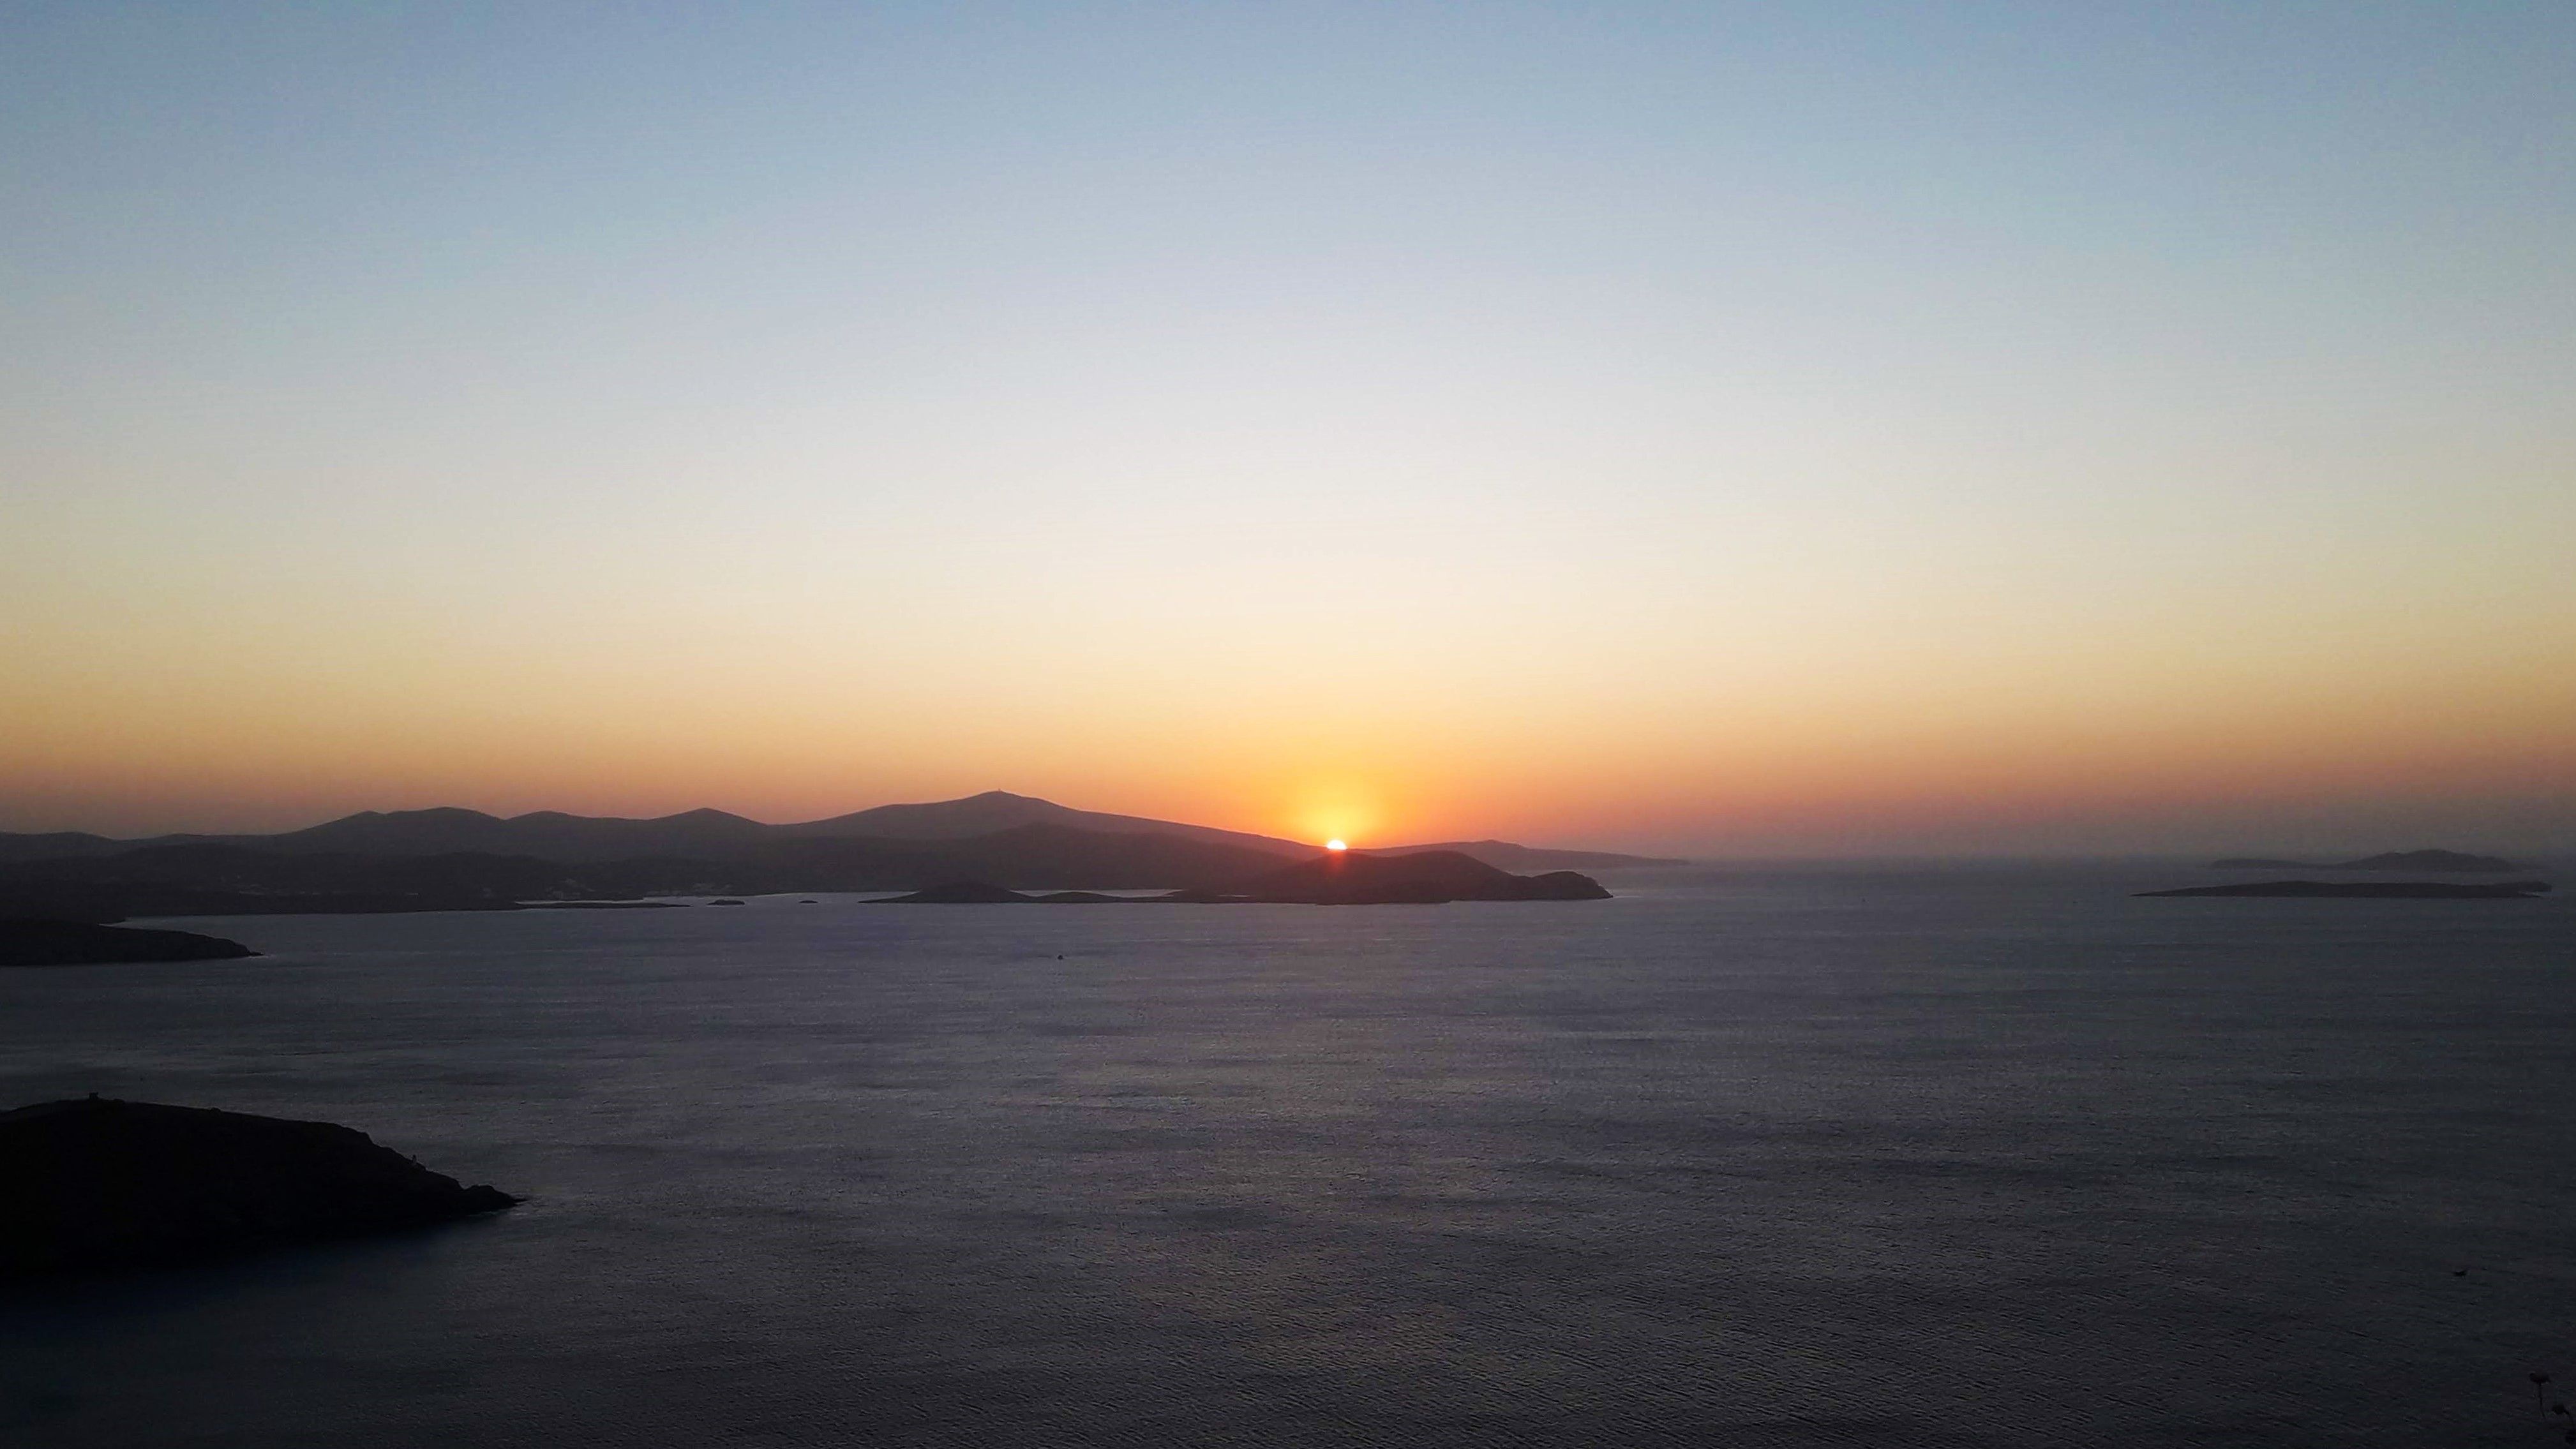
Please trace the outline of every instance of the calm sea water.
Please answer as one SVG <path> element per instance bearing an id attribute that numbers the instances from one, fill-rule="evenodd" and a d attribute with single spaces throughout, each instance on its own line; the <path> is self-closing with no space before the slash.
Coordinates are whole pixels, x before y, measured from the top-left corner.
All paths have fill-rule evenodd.
<path id="1" fill-rule="evenodd" d="M 233 919 L 202 924 L 273 954 L 249 964 L 0 972 L 0 1100 L 104 1093 L 345 1122 L 452 1174 L 532 1195 L 513 1213 L 417 1237 L 304 1251 L 0 1302 L 0 1444 L 45 1446 L 1102 1444 L 2501 1445 L 2549 1444 L 2526 1372 L 2576 1372 L 2576 908 L 2567 903 L 2128 900 L 2171 871 L 1744 871 L 1645 879 L 1613 903 L 1354 908 L 870 908 L 845 899 L 683 911 Z"/>

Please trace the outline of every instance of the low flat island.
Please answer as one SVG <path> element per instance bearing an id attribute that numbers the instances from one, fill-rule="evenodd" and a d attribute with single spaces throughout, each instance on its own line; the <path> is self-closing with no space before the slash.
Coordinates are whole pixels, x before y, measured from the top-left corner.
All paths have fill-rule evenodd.
<path id="1" fill-rule="evenodd" d="M 2250 897 L 2398 899 L 2536 899 L 2552 888 L 2540 880 L 2485 884 L 2449 882 L 2321 882 L 2302 879 L 2195 887 L 2136 893 L 2143 897 Z"/>
<path id="2" fill-rule="evenodd" d="M 1569 870 L 1516 876 L 1456 851 L 1428 851 L 1384 856 L 1339 850 L 1228 886 L 1125 897 L 1082 891 L 1029 894 L 980 881 L 955 881 L 879 903 L 884 904 L 1099 904 L 1120 902 L 1202 904 L 1439 904 L 1460 901 L 1565 901 L 1610 899 L 1611 893 L 1590 877 Z"/>

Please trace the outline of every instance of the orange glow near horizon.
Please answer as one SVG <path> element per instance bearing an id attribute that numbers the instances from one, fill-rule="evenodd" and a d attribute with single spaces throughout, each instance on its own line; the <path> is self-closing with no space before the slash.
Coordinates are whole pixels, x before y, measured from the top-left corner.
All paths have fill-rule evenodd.
<path id="1" fill-rule="evenodd" d="M 2548 844 L 2576 798 L 2576 746 L 2560 723 L 2576 705 L 2567 684 L 2536 679 L 2516 710 L 2501 709 L 2495 681 L 2476 694 L 2243 694 L 2099 711 L 2025 687 L 2010 709 L 1974 708 L 1923 694 L 1870 709 L 1683 705 L 1486 715 L 1473 731 L 1392 714 L 1336 736 L 1329 765 L 1299 768 L 1313 741 L 1298 728 L 1187 717 L 1150 726 L 1064 711 L 1050 731 L 950 727 L 930 712 L 844 724 L 745 696 L 719 712 L 678 695 L 580 703 L 485 689 L 432 704 L 274 676 L 258 691 L 139 673 L 0 698 L 0 830 L 88 829 L 106 833 L 293 828 L 356 810 L 462 805 L 504 815 L 548 808 L 595 815 L 656 815 L 707 806 L 783 822 L 1003 788 L 1081 808 L 1174 819 L 1295 839 L 1411 843 L 1480 838 L 1678 854 L 1883 853 L 2322 844 Z"/>
<path id="2" fill-rule="evenodd" d="M 283 831 L 363 809 L 651 816 L 708 807 L 778 823 L 1003 789 L 1076 807 L 1368 849 L 1486 838 L 1665 855 L 2480 849 L 2545 857 L 2576 848 L 2576 388 L 2563 167 L 2533 167 L 2534 139 L 2564 131 L 2565 6 L 2470 6 L 2429 59 L 2406 24 L 2209 13 L 2248 59 L 2220 96 L 2131 23 L 1996 28 L 1976 12 L 1910 27 L 1902 53 L 1831 13 L 1759 27 L 1595 7 L 1198 7 L 1182 27 L 1128 7 L 1062 7 L 1005 28 L 960 7 L 818 6 L 682 35 L 647 6 L 605 7 L 540 44 L 508 24 L 308 6 L 293 46 L 184 40 L 212 22 L 160 14 L 8 29 L 33 91 L 8 139 L 0 405 L 0 832 Z M 2267 207 L 2288 154 L 2314 186 Z"/>
<path id="3" fill-rule="evenodd" d="M 1626 540 L 1628 565 L 1593 562 L 1604 533 L 1552 554 L 1529 540 L 1385 537 L 1386 567 L 1345 567 L 1321 601 L 1280 609 L 1305 583 L 1291 556 L 1216 541 L 1153 577 L 1098 540 L 1096 562 L 958 542 L 954 577 L 885 557 L 885 578 L 844 567 L 837 549 L 873 546 L 822 526 L 702 558 L 698 533 L 546 572 L 490 551 L 491 590 L 458 592 L 445 557 L 407 560 L 401 540 L 299 553 L 288 539 L 183 535 L 153 511 L 90 519 L 70 493 L 0 585 L 0 831 L 287 830 L 357 810 L 440 806 L 646 816 L 709 806 L 776 822 L 1003 788 L 1069 805 L 1316 841 L 1411 843 L 1483 838 L 1668 853 L 1967 851 L 2446 844 L 2559 849 L 2576 827 L 2576 622 L 2558 529 L 2537 524 L 2449 550 L 2479 571 L 2427 568 L 2410 593 L 2194 533 L 2188 590 L 2104 554 L 2078 579 L 2064 538 L 1955 539 L 1899 557 L 1818 535 L 1799 569 L 1673 577 L 1663 538 Z M 294 563 L 229 590 L 207 556 Z M 1024 627 L 1052 610 L 1062 635 Z"/>

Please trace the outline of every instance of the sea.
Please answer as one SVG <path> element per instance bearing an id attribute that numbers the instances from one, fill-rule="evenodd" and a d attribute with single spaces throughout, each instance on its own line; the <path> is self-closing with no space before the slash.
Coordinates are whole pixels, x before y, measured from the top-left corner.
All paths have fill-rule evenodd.
<path id="1" fill-rule="evenodd" d="M 1426 906 L 883 906 L 840 895 L 661 910 L 246 917 L 173 922 L 255 946 L 256 961 L 0 971 L 0 1106 L 92 1093 L 347 1123 L 449 1175 L 527 1196 L 515 1210 L 429 1232 L 19 1292 L 0 1301 L 0 1443 L 15 1449 L 344 1446 L 1334 1445 L 2535 1446 L 2562 1442 L 2576 1360 L 2576 902 L 2132 898 L 2201 877 L 2169 864 L 1741 866 L 1611 875 L 1614 901 Z"/>

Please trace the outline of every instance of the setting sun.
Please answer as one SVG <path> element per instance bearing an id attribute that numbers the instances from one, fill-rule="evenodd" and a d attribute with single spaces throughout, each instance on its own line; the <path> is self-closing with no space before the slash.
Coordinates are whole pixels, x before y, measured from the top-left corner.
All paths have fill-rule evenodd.
<path id="1" fill-rule="evenodd" d="M 2539 1202 L 2576 1196 L 2567 1138 L 2576 918 L 2576 0 L 1385 4 L 445 4 L 0 0 L 0 1271 L 0 1416 L 63 1446 L 552 1440 L 699 1443 L 845 1444 L 1637 1442 L 1737 1439 L 2011 1444 L 2293 1442 L 2337 1410 L 2373 1443 L 2576 1444 L 2575 1235 L 2542 1240 Z M 308 1327 L 365 1313 L 364 1344 L 316 1353 Z M 547 1312 L 464 1317 L 539 1281 Z"/>

